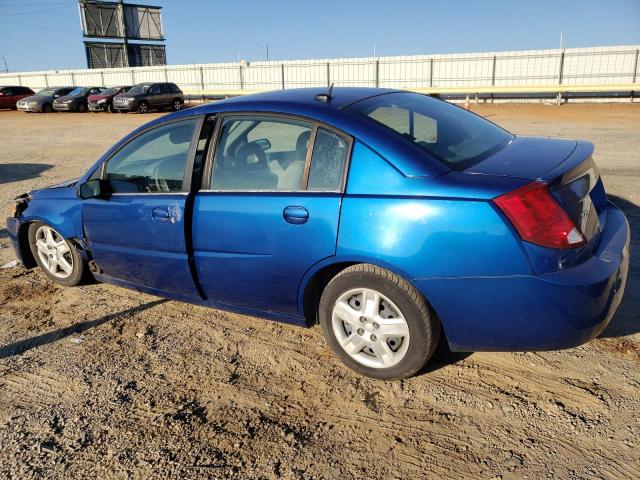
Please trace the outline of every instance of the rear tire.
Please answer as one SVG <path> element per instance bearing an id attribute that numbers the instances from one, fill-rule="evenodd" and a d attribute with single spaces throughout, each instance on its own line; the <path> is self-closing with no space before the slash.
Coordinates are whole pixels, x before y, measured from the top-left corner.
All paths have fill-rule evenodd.
<path id="1" fill-rule="evenodd" d="M 409 283 L 391 272 L 369 264 L 359 264 L 347 268 L 334 277 L 329 283 L 322 294 L 319 306 L 319 319 L 325 337 L 330 347 L 343 363 L 359 374 L 385 380 L 392 380 L 410 377 L 420 370 L 432 355 L 438 344 L 441 326 L 439 322 L 420 293 Z"/>
<path id="2" fill-rule="evenodd" d="M 178 111 L 182 109 L 183 105 L 183 103 L 181 99 L 177 98 L 172 101 L 172 110 L 174 111 Z"/>
<path id="3" fill-rule="evenodd" d="M 40 222 L 35 222 L 29 225 L 28 236 L 29 243 L 32 254 L 38 265 L 47 276 L 55 282 L 65 286 L 76 286 L 82 282 L 86 272 L 84 259 L 73 243 L 66 239 L 50 226 Z"/>
<path id="4" fill-rule="evenodd" d="M 143 101 L 139 103 L 137 111 L 141 114 L 145 114 L 148 113 L 149 109 L 148 103 Z"/>
<path id="5" fill-rule="evenodd" d="M 53 111 L 52 106 L 50 103 L 45 103 L 42 107 L 42 112 L 45 113 L 50 113 Z"/>

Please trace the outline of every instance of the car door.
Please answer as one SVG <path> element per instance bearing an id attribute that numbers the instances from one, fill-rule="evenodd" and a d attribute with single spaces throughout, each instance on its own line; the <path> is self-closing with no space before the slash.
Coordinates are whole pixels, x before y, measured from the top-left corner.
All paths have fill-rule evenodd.
<path id="1" fill-rule="evenodd" d="M 283 116 L 259 114 L 227 114 L 218 120 L 215 136 L 217 146 L 209 153 L 202 188 L 194 197 L 193 240 L 196 270 L 203 291 L 209 301 L 264 311 L 295 315 L 299 314 L 297 305 L 298 289 L 304 275 L 314 264 L 335 254 L 338 225 L 346 166 L 352 142 L 351 137 L 308 120 Z"/>
<path id="2" fill-rule="evenodd" d="M 100 197 L 84 200 L 83 204 L 82 219 L 91 254 L 97 265 L 107 276 L 134 285 L 151 288 L 158 292 L 190 298 L 198 297 L 189 265 L 185 232 L 185 208 L 190 185 L 190 178 L 196 140 L 203 117 L 191 117 L 154 126 L 136 136 L 116 151 L 91 177 L 101 179 L 110 192 Z"/>
<path id="3" fill-rule="evenodd" d="M 162 107 L 164 104 L 163 99 L 163 95 L 159 84 L 153 84 L 149 89 L 148 98 L 149 104 L 156 108 Z"/>

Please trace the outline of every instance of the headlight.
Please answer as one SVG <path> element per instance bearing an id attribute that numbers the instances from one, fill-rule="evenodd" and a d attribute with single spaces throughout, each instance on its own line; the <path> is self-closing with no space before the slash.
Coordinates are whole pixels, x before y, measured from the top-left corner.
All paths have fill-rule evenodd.
<path id="1" fill-rule="evenodd" d="M 62 102 L 61 103 L 67 104 L 72 103 L 73 100 L 66 100 Z"/>

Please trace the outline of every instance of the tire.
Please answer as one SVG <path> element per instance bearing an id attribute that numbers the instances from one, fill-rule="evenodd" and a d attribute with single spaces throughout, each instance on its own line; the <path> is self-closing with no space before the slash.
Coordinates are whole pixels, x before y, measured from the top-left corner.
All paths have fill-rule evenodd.
<path id="1" fill-rule="evenodd" d="M 141 102 L 140 102 L 137 109 L 138 113 L 143 114 L 148 113 L 149 109 L 148 103 L 144 101 L 143 101 Z"/>
<path id="2" fill-rule="evenodd" d="M 50 113 L 53 111 L 52 106 L 50 103 L 44 103 L 42 107 L 42 112 L 45 113 Z"/>
<path id="3" fill-rule="evenodd" d="M 172 101 L 171 109 L 174 111 L 178 111 L 181 110 L 183 106 L 183 102 L 181 99 L 177 98 Z"/>
<path id="4" fill-rule="evenodd" d="M 50 279 L 59 284 L 66 286 L 74 286 L 78 285 L 82 282 L 86 272 L 86 266 L 83 257 L 74 245 L 62 236 L 54 229 L 48 225 L 40 222 L 35 222 L 29 225 L 28 236 L 30 248 L 34 258 L 41 269 Z M 51 259 L 58 259 L 54 264 L 44 262 L 47 256 Z M 66 262 L 66 265 L 61 262 L 60 257 Z M 47 231 L 51 233 L 51 237 L 47 236 Z"/>
<path id="5" fill-rule="evenodd" d="M 112 103 L 109 103 L 106 109 L 111 113 L 117 113 L 117 110 L 114 108 Z"/>
<path id="6" fill-rule="evenodd" d="M 395 380 L 409 377 L 419 371 L 431 357 L 438 344 L 441 326 L 422 295 L 409 283 L 391 272 L 369 264 L 359 264 L 347 268 L 334 277 L 323 291 L 319 305 L 319 317 L 322 331 L 329 346 L 344 364 L 359 374 L 383 380 Z M 346 352 L 345 348 L 351 348 L 351 353 Z"/>
<path id="7" fill-rule="evenodd" d="M 81 113 L 85 113 L 87 110 L 88 109 L 87 104 L 83 103 L 79 103 L 77 108 L 77 112 Z"/>

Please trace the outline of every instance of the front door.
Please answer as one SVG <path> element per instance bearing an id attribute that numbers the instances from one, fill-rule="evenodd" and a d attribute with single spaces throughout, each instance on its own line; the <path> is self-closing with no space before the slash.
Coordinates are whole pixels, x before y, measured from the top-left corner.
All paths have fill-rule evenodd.
<path id="1" fill-rule="evenodd" d="M 198 277 L 208 300 L 263 311 L 298 315 L 298 289 L 304 275 L 314 264 L 335 254 L 345 168 L 351 141 L 350 137 L 305 120 L 261 114 L 251 115 L 225 115 L 219 123 L 213 166 L 205 177 L 205 187 L 195 196 L 193 226 L 194 255 Z"/>
<path id="2" fill-rule="evenodd" d="M 127 283 L 181 296 L 197 298 L 197 293 L 189 265 L 185 237 L 185 207 L 189 189 L 191 162 L 195 149 L 194 135 L 198 132 L 201 119 L 192 117 L 154 127 L 135 137 L 116 152 L 93 176 L 102 178 L 112 192 L 99 198 L 84 200 L 82 213 L 85 232 L 93 258 L 104 274 Z"/>

